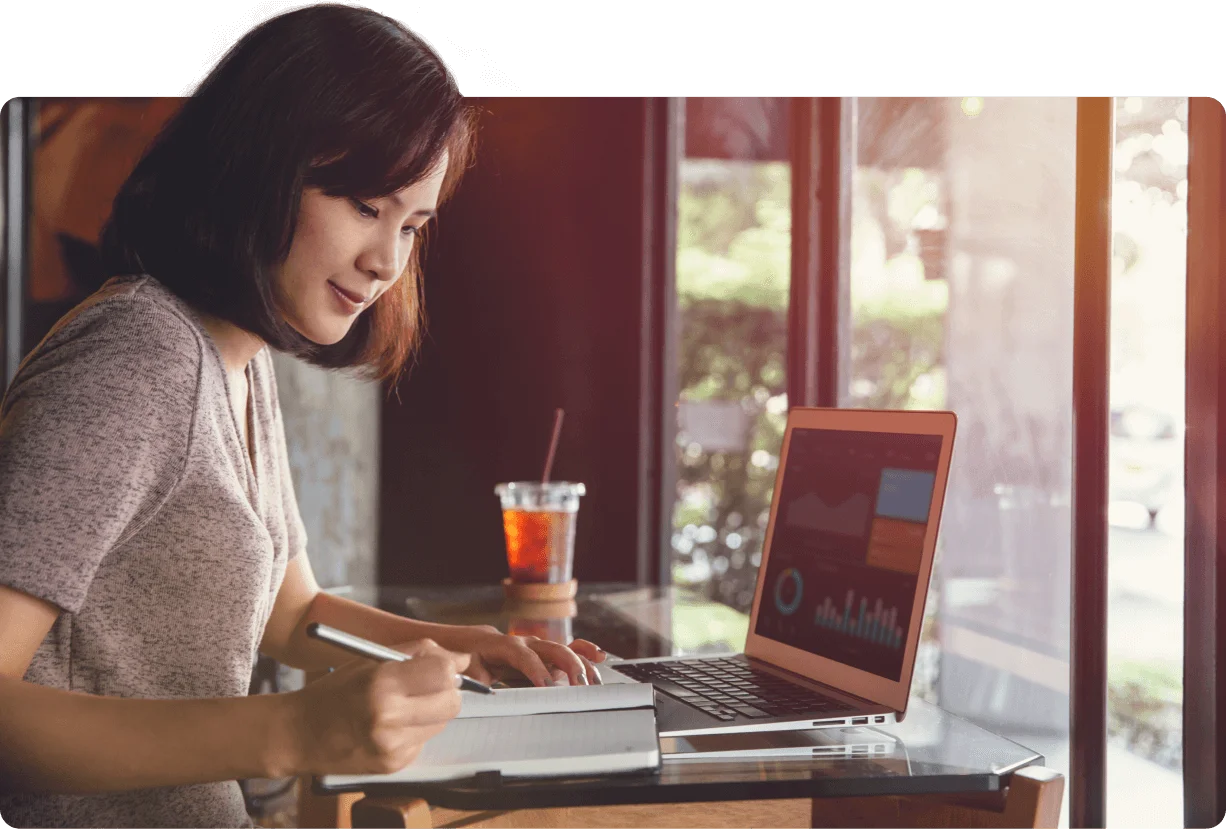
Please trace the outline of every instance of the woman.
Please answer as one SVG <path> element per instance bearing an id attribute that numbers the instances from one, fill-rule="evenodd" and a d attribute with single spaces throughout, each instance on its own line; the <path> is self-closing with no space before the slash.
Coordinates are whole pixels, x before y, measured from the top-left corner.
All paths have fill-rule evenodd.
<path id="1" fill-rule="evenodd" d="M 355 367 L 376 378 L 395 378 L 411 356 L 422 328 L 419 295 L 419 240 L 466 165 L 472 142 L 472 117 L 446 68 L 428 46 L 398 23 L 367 10 L 326 5 L 292 11 L 255 28 L 233 47 L 159 135 L 119 192 L 102 241 L 110 282 L 61 320 L 26 360 L 0 406 L 0 755 L 0 814 L 9 824 L 114 826 L 249 825 L 236 778 L 389 771 L 405 766 L 460 708 L 454 671 L 489 680 L 493 671 L 515 668 L 537 684 L 595 682 L 603 652 L 587 641 L 562 644 L 499 634 L 494 628 L 433 625 L 411 621 L 320 592 L 305 554 L 305 535 L 291 484 L 270 348 L 331 368 Z M 349 658 L 302 633 L 315 620 L 416 654 L 407 664 L 380 664 Z M 296 693 L 250 697 L 246 693 L 257 651 L 307 671 L 337 670 Z"/>

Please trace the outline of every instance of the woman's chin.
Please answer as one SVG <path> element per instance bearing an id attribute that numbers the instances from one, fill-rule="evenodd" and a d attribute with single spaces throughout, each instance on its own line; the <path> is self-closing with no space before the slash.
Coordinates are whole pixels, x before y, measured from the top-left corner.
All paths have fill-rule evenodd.
<path id="1" fill-rule="evenodd" d="M 292 321 L 289 323 L 306 339 L 319 346 L 330 346 L 339 343 L 349 332 L 351 325 L 316 325 L 310 326 L 298 324 Z"/>
<path id="2" fill-rule="evenodd" d="M 316 336 L 312 337 L 307 337 L 318 345 L 325 346 L 329 346 L 337 344 L 347 335 L 349 328 L 339 331 L 330 330 L 321 332 Z"/>

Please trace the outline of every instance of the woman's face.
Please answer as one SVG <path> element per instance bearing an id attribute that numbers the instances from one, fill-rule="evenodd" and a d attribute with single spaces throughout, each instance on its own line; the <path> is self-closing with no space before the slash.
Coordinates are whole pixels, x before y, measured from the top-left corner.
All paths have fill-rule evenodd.
<path id="1" fill-rule="evenodd" d="M 402 276 L 422 227 L 435 213 L 448 161 L 446 154 L 432 175 L 390 196 L 369 201 L 327 196 L 315 188 L 304 189 L 295 232 L 286 261 L 274 270 L 284 317 L 301 335 L 318 344 L 329 345 L 341 341 L 359 315 L 374 304 Z"/>

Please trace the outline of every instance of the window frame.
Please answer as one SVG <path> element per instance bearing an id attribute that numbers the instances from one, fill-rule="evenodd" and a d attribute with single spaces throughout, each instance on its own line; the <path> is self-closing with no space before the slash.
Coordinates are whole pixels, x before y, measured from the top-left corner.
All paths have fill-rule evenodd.
<path id="1" fill-rule="evenodd" d="M 679 313 L 677 308 L 676 263 L 680 160 L 684 150 L 684 98 L 644 98 L 643 207 L 643 267 L 641 275 L 641 319 L 647 322 L 640 331 L 639 433 L 643 435 L 638 452 L 638 538 L 635 573 L 638 585 L 671 585 L 671 527 L 677 477 L 675 450 L 677 427 Z"/>
<path id="2" fill-rule="evenodd" d="M 1073 348 L 1073 431 L 1070 653 L 1070 787 L 1069 791 L 1070 825 L 1100 829 L 1106 822 L 1107 651 L 1108 459 L 1109 442 L 1110 302 L 1112 242 L 1111 223 L 1111 188 L 1113 180 L 1114 98 L 1077 98 Z"/>
<path id="3" fill-rule="evenodd" d="M 1221 103 L 1211 98 L 1189 97 L 1189 119 L 1185 421 L 1185 544 L 1183 769 L 1185 826 L 1218 826 L 1226 812 L 1226 797 L 1222 790 L 1226 759 L 1226 639 L 1220 632 L 1222 610 L 1226 605 L 1226 568 L 1219 566 L 1226 537 L 1226 322 L 1226 243 L 1226 117 Z"/>

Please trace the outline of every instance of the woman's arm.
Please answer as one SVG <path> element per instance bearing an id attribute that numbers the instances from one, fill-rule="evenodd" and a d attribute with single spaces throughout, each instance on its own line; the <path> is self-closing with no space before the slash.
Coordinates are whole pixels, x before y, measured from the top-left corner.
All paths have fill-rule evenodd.
<path id="1" fill-rule="evenodd" d="M 605 653 L 594 644 L 578 639 L 569 647 L 537 638 L 502 635 L 494 627 L 445 625 L 412 620 L 319 590 L 305 553 L 291 559 L 262 640 L 260 651 L 283 663 L 313 673 L 356 659 L 334 647 L 305 636 L 306 625 L 318 622 L 388 646 L 428 638 L 450 651 L 475 655 L 468 673 L 488 682 L 488 666 L 505 665 L 520 671 L 537 685 L 550 685 L 554 679 L 549 666 L 565 672 L 571 684 L 599 683 L 599 676 L 591 662 L 603 661 Z"/>
<path id="2" fill-rule="evenodd" d="M 145 700 L 94 696 L 45 687 L 22 680 L 38 647 L 61 611 L 52 603 L 0 584 L 0 746 L 0 790 L 82 793 L 253 777 L 275 777 L 298 763 L 293 718 L 285 701 L 270 697 L 179 701 Z"/>
<path id="3" fill-rule="evenodd" d="M 286 665 L 311 673 L 322 672 L 358 658 L 335 647 L 305 636 L 306 626 L 312 622 L 318 622 L 382 644 L 392 645 L 415 640 L 430 638 L 446 648 L 447 644 L 433 636 L 428 629 L 440 627 L 416 622 L 329 594 L 320 589 L 306 555 L 300 553 L 290 561 L 260 643 L 260 652 Z"/>
<path id="4" fill-rule="evenodd" d="M 88 793 L 253 778 L 277 778 L 298 773 L 300 762 L 295 720 L 286 695 L 258 695 L 249 697 L 193 700 L 152 700 L 97 696 L 49 688 L 4 675 L 0 683 L 0 790 L 45 793 Z"/>
<path id="5" fill-rule="evenodd" d="M 300 553 L 290 561 L 261 641 L 260 651 L 282 663 L 313 674 L 359 659 L 335 647 L 306 636 L 305 629 L 312 622 L 318 622 L 385 645 L 393 646 L 416 640 L 430 639 L 447 649 L 457 652 L 472 652 L 470 640 L 478 634 L 499 635 L 495 629 L 432 624 L 409 619 L 322 591 L 318 586 L 306 555 Z M 520 656 L 521 670 L 538 685 L 551 684 L 552 678 L 543 661 L 525 646 Z"/>
<path id="6" fill-rule="evenodd" d="M 405 649 L 416 658 L 406 663 L 351 664 L 295 693 L 245 697 L 184 700 L 154 700 L 98 696 L 48 687 L 23 681 L 33 655 L 60 612 L 53 604 L 0 585 L 0 792 L 59 793 L 93 793 L 251 778 L 275 778 L 310 773 L 359 773 L 395 771 L 412 761 L 426 740 L 438 733 L 460 708 L 460 696 L 454 685 L 454 673 L 469 666 L 469 657 L 447 653 L 428 640 Z"/>

